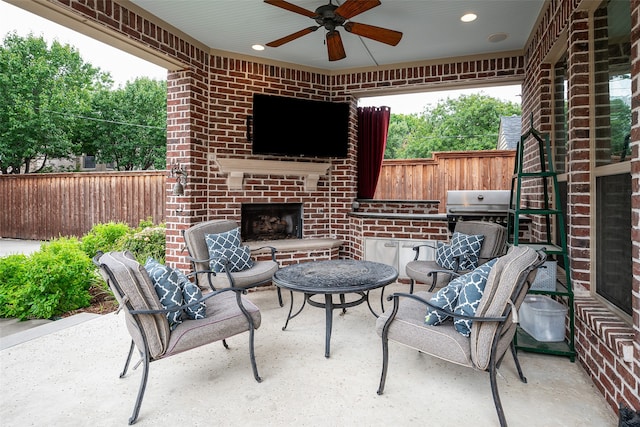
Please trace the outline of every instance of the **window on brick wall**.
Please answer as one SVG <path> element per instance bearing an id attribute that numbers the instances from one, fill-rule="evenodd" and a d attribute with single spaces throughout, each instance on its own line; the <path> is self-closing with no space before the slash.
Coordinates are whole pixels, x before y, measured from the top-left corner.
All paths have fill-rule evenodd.
<path id="1" fill-rule="evenodd" d="M 593 86 L 595 105 L 595 121 L 593 154 L 595 167 L 596 197 L 591 207 L 596 219 L 596 264 L 594 277 L 596 294 L 627 314 L 631 314 L 632 286 L 631 204 L 630 149 L 629 145 L 631 126 L 631 50 L 630 37 L 631 25 L 630 2 L 626 0 L 604 1 L 594 15 L 594 61 Z"/>
<path id="2" fill-rule="evenodd" d="M 566 53 L 554 64 L 553 103 L 554 121 L 553 158 L 555 171 L 563 175 L 567 170 L 566 166 L 567 154 L 566 146 L 568 140 L 567 133 L 568 111 L 567 88 L 567 79 L 566 74 L 567 66 Z"/>

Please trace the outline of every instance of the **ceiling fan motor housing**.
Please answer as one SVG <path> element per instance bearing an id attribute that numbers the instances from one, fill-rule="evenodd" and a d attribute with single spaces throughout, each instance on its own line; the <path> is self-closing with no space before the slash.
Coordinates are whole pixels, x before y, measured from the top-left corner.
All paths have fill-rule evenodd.
<path id="1" fill-rule="evenodd" d="M 337 26 L 343 25 L 346 20 L 341 15 L 335 14 L 335 10 L 339 7 L 330 3 L 319 7 L 315 11 L 316 15 L 314 18 L 317 23 L 322 26 L 329 31 L 333 31 Z"/>

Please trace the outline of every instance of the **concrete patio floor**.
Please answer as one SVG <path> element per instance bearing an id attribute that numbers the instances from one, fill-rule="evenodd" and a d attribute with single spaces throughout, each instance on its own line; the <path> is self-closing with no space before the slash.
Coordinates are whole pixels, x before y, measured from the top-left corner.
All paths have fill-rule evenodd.
<path id="1" fill-rule="evenodd" d="M 248 295 L 262 310 L 262 326 L 256 331 L 256 356 L 262 383 L 254 381 L 249 362 L 247 333 L 229 339 L 230 350 L 217 343 L 152 363 L 148 384 L 137 425 L 310 426 L 362 425 L 367 426 L 404 425 L 437 426 L 498 426 L 487 374 L 444 362 L 394 343 L 390 343 L 390 366 L 384 395 L 376 395 L 381 367 L 381 343 L 374 329 L 375 319 L 365 305 L 349 309 L 346 315 L 335 314 L 330 359 L 324 357 L 324 311 L 309 306 L 282 331 L 288 309 L 278 307 L 275 290 L 253 292 Z M 4 426 L 127 426 L 139 385 L 141 370 L 132 371 L 123 379 L 119 378 L 130 343 L 122 315 L 109 314 L 97 317 L 39 335 L 38 328 L 52 328 L 49 324 L 3 338 L 5 344 L 0 352 L 0 378 L 3 390 L 0 399 L 0 423 Z M 497 381 L 509 426 L 616 426 L 617 418 L 593 385 L 579 364 L 562 357 L 520 353 L 520 359 L 528 384 L 519 382 L 512 358 L 506 356 Z M 387 291 L 406 290 L 406 286 L 394 284 Z M 373 301 L 380 301 L 375 293 Z"/>

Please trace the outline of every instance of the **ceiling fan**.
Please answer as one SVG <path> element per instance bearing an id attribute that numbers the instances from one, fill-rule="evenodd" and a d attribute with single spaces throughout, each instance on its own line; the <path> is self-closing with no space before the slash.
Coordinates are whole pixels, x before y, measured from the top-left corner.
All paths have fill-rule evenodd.
<path id="1" fill-rule="evenodd" d="M 351 21 L 350 19 L 355 16 L 380 5 L 380 0 L 347 0 L 340 6 L 333 5 L 332 0 L 328 4 L 318 7 L 314 12 L 283 0 L 264 0 L 264 2 L 313 19 L 319 25 L 306 28 L 266 44 L 270 47 L 277 47 L 315 31 L 322 26 L 327 30 L 326 41 L 329 61 L 336 61 L 346 57 L 346 53 L 337 27 L 341 26 L 348 32 L 394 46 L 398 44 L 403 34 L 397 31 Z"/>

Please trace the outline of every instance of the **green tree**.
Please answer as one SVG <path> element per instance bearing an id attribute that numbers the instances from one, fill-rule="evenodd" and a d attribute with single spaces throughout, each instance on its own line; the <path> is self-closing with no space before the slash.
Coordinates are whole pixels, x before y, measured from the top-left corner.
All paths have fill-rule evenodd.
<path id="1" fill-rule="evenodd" d="M 416 139 L 425 133 L 425 121 L 416 114 L 405 115 L 403 114 L 391 114 L 389 126 L 388 135 L 384 158 L 391 159 L 400 158 L 402 153 L 410 146 L 414 145 Z"/>
<path id="2" fill-rule="evenodd" d="M 629 137 L 631 130 L 631 108 L 620 99 L 612 99 L 610 105 L 610 118 L 611 140 L 611 149 L 613 155 L 627 156 L 631 154 L 630 148 L 628 142 L 625 144 L 626 139 Z"/>
<path id="3" fill-rule="evenodd" d="M 95 93 L 92 99 L 92 116 L 85 119 L 79 129 L 77 139 L 82 141 L 83 151 L 88 154 L 94 154 L 100 163 L 113 163 L 118 170 L 150 169 L 148 168 L 164 169 L 166 165 L 166 82 L 153 80 L 145 77 L 126 83 L 124 87 L 113 90 L 104 89 Z"/>
<path id="4" fill-rule="evenodd" d="M 392 147 L 394 151 L 389 151 L 389 158 L 428 158 L 435 151 L 458 151 L 492 149 L 496 147 L 501 116 L 519 115 L 521 111 L 520 106 L 512 102 L 506 102 L 481 94 L 461 95 L 455 99 L 448 98 L 433 107 L 427 106 L 420 117 L 399 115 L 398 121 L 406 124 L 395 123 L 393 113 L 391 122 L 396 124 L 390 128 L 388 139 L 392 141 Z M 405 128 L 410 131 L 406 134 L 402 134 Z M 397 140 L 404 142 L 398 146 Z"/>
<path id="5" fill-rule="evenodd" d="M 46 159 L 70 157 L 77 150 L 71 138 L 76 123 L 75 116 L 85 113 L 89 106 L 91 90 L 111 84 L 109 75 L 83 61 L 77 50 L 70 46 L 54 42 L 49 47 L 43 37 L 21 37 L 14 33 L 8 33 L 0 47 L 0 172 L 14 174 L 36 172 L 44 166 Z"/>

